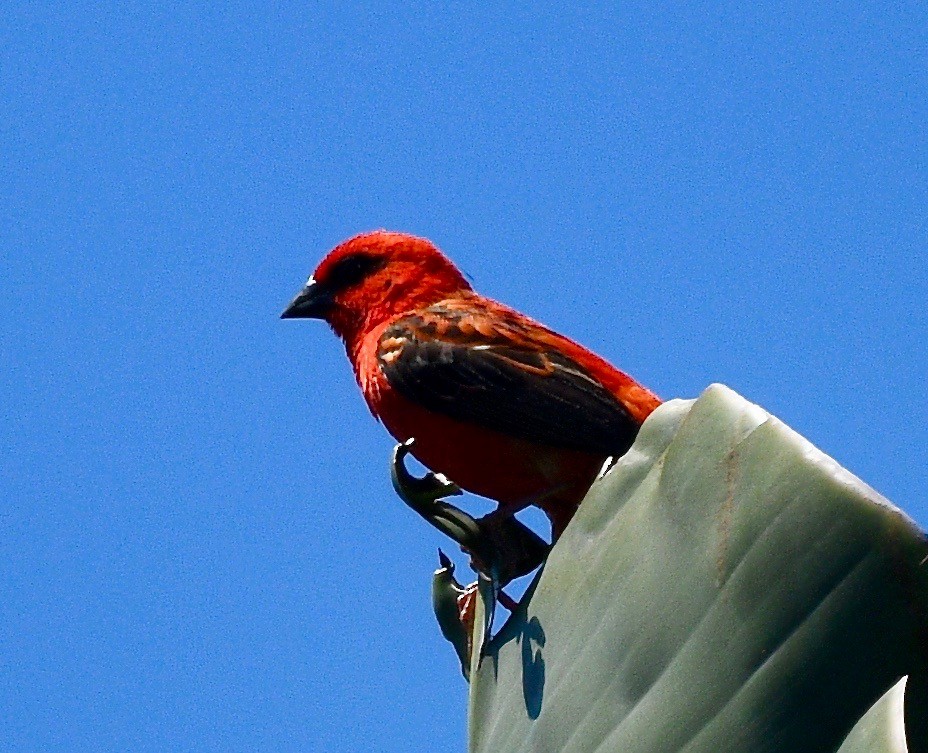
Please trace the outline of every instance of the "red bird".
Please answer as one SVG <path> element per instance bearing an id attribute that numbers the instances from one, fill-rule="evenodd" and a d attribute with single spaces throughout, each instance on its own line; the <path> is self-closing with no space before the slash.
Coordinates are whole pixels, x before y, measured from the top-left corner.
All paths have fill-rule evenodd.
<path id="1" fill-rule="evenodd" d="M 551 520 L 553 540 L 561 534 L 607 457 L 622 455 L 630 448 L 643 421 L 661 403 L 658 397 L 593 352 L 504 305 L 476 293 L 455 265 L 428 240 L 394 232 L 378 231 L 353 237 L 329 252 L 281 318 L 323 318 L 343 340 L 356 377 L 370 410 L 400 442 L 415 436 L 413 454 L 428 467 L 447 476 L 465 490 L 498 501 L 503 517 L 535 503 Z"/>

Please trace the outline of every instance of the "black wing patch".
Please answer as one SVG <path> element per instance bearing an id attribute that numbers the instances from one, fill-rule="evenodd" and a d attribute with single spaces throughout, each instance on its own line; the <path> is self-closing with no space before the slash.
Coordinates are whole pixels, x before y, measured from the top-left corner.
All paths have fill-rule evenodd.
<path id="1" fill-rule="evenodd" d="M 381 337 L 378 357 L 381 370 L 392 387 L 409 400 L 454 419 L 544 445 L 605 455 L 623 455 L 633 443 L 639 427 L 620 401 L 573 361 L 555 351 L 542 352 L 499 343 L 476 345 L 432 338 L 436 332 L 428 330 L 416 316 L 390 326 Z M 431 337 L 417 338 L 417 330 Z"/>

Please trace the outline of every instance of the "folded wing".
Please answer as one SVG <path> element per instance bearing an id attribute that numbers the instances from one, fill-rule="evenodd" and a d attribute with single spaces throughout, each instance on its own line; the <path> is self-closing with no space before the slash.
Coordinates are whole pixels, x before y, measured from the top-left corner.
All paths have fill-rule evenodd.
<path id="1" fill-rule="evenodd" d="M 640 427 L 618 399 L 584 369 L 545 341 L 547 337 L 533 337 L 532 328 L 497 314 L 438 304 L 418 314 L 405 316 L 388 327 L 379 340 L 378 359 L 381 370 L 391 386 L 407 399 L 437 413 L 504 434 L 548 446 L 583 451 L 604 456 L 624 454 L 631 445 Z M 552 334 L 539 328 L 538 333 Z"/>

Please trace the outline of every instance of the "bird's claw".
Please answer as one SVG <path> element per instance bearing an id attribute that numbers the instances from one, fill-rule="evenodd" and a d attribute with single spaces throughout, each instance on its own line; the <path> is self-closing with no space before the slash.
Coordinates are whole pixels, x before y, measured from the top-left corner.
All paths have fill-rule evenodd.
<path id="1" fill-rule="evenodd" d="M 410 438 L 394 448 L 391 461 L 391 477 L 395 491 L 404 502 L 428 522 L 473 555 L 479 562 L 491 569 L 496 559 L 496 552 L 492 541 L 484 534 L 478 521 L 466 512 L 442 500 L 441 497 L 462 494 L 460 488 L 442 475 L 429 472 L 421 478 L 413 476 L 405 466 L 405 459 L 414 444 L 414 439 Z"/>
<path id="2" fill-rule="evenodd" d="M 471 555 L 471 564 L 478 574 L 478 581 L 465 589 L 453 578 L 454 566 L 450 559 L 439 550 L 440 567 L 433 576 L 433 607 L 443 634 L 453 644 L 461 662 L 464 674 L 468 677 L 474 642 L 478 647 L 478 656 L 482 658 L 485 645 L 491 636 L 497 596 L 504 595 L 501 589 L 508 582 L 531 571 L 543 561 L 550 547 L 544 540 L 510 514 L 506 515 L 491 514 L 478 520 L 441 497 L 461 494 L 460 488 L 442 475 L 430 472 L 421 478 L 413 476 L 405 466 L 405 459 L 415 443 L 412 438 L 395 447 L 391 458 L 391 477 L 395 491 L 403 501 L 430 524 L 459 544 L 463 550 Z M 483 619 L 476 625 L 478 593 Z M 506 596 L 504 604 L 511 612 L 517 605 Z"/>
<path id="3" fill-rule="evenodd" d="M 410 453 L 415 443 L 415 438 L 410 438 L 394 447 L 391 462 L 391 476 L 394 488 L 401 498 L 418 511 L 419 507 L 426 506 L 442 497 L 459 495 L 463 492 L 458 486 L 441 474 L 428 472 L 421 478 L 413 476 L 405 466 L 405 459 Z"/>
<path id="4" fill-rule="evenodd" d="M 394 447 L 391 463 L 391 476 L 394 488 L 403 501 L 434 527 L 456 542 L 471 555 L 475 569 L 488 577 L 492 583 L 504 585 L 513 579 L 531 571 L 543 561 L 549 549 L 547 543 L 513 516 L 491 513 L 478 520 L 459 508 L 443 500 L 441 496 L 461 494 L 460 487 L 439 474 L 429 473 L 420 478 L 413 476 L 405 466 L 405 459 L 414 445 L 413 438 Z"/>

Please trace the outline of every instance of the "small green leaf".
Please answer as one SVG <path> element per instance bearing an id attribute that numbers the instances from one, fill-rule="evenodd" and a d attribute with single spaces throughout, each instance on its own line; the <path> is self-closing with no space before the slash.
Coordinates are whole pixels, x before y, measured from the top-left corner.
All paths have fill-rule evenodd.
<path id="1" fill-rule="evenodd" d="M 433 610 L 443 636 L 451 643 L 461 663 L 461 668 L 465 679 L 469 677 L 470 664 L 469 635 L 459 616 L 458 598 L 465 592 L 463 588 L 454 577 L 454 566 L 450 559 L 439 548 L 440 567 L 433 573 L 432 586 L 432 598 Z"/>

